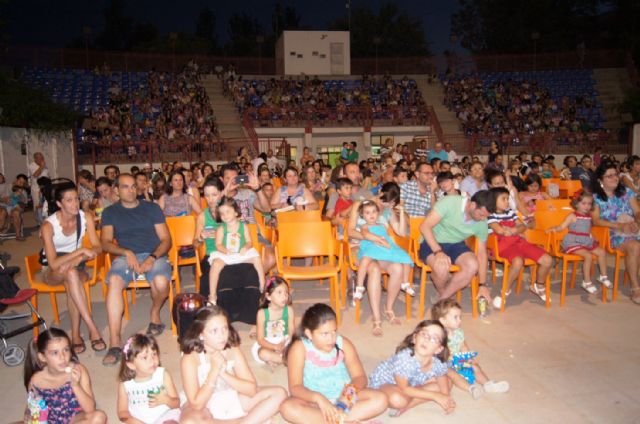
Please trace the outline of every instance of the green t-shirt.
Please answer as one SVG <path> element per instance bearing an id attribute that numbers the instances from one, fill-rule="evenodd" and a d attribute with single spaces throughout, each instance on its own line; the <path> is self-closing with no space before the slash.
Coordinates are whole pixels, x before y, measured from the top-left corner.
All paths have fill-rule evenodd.
<path id="1" fill-rule="evenodd" d="M 441 218 L 440 222 L 433 228 L 434 235 L 438 243 L 456 243 L 461 242 L 471 236 L 476 236 L 480 241 L 485 242 L 488 235 L 488 226 L 486 220 L 478 221 L 472 220 L 466 221 L 464 210 L 468 199 L 461 196 L 446 196 L 436 202 L 434 209 Z"/>
<path id="2" fill-rule="evenodd" d="M 347 156 L 347 160 L 350 162 L 358 162 L 359 154 L 358 152 L 354 150 L 350 150 L 350 151 Z"/>

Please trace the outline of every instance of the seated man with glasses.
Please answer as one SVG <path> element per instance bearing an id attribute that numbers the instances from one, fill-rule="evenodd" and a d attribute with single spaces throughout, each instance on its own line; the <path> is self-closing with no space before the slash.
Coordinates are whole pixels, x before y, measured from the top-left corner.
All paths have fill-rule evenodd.
<path id="1" fill-rule="evenodd" d="M 436 200 L 435 193 L 437 186 L 434 177 L 434 172 L 432 166 L 426 163 L 421 163 L 416 167 L 415 178 L 400 185 L 401 191 L 401 198 L 405 210 L 410 217 L 424 217 L 431 209 Z"/>

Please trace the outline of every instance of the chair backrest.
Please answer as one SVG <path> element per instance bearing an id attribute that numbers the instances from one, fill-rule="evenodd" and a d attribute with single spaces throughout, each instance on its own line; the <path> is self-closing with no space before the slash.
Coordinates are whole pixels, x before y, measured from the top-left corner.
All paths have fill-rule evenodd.
<path id="1" fill-rule="evenodd" d="M 283 223 L 279 224 L 279 236 L 276 245 L 278 260 L 286 258 L 325 256 L 334 257 L 335 253 L 335 244 L 332 235 L 330 222 L 326 221 L 317 221 L 315 222 L 299 222 Z"/>
<path id="2" fill-rule="evenodd" d="M 546 230 L 553 227 L 556 227 L 561 224 L 568 215 L 573 212 L 573 209 L 562 209 L 550 211 L 551 210 L 540 210 L 536 209 L 534 216 L 535 220 L 535 229 Z"/>
<path id="3" fill-rule="evenodd" d="M 611 253 L 613 250 L 610 244 L 610 229 L 607 227 L 596 226 L 592 226 L 591 233 L 596 241 L 598 242 L 600 246 L 606 250 Z"/>
<path id="4" fill-rule="evenodd" d="M 542 181 L 542 185 L 543 191 L 546 191 L 549 184 L 557 184 L 559 187 L 561 179 L 559 178 L 543 178 Z"/>
<path id="5" fill-rule="evenodd" d="M 579 180 L 562 180 L 560 183 L 560 190 L 566 190 L 566 197 L 569 198 L 577 191 L 581 189 L 582 189 L 582 182 Z"/>
<path id="6" fill-rule="evenodd" d="M 551 234 L 547 234 L 544 230 L 536 229 L 529 229 L 525 231 L 525 239 L 530 243 L 538 246 L 542 248 L 549 253 L 551 246 Z"/>
<path id="7" fill-rule="evenodd" d="M 30 284 L 35 282 L 35 274 L 42 269 L 42 265 L 39 262 L 39 252 L 31 255 L 25 256 L 25 263 L 27 275 Z"/>
<path id="8" fill-rule="evenodd" d="M 184 246 L 189 246 L 193 245 L 195 235 L 196 223 L 196 218 L 190 214 L 186 216 L 174 217 L 167 217 L 166 219 L 167 225 L 170 231 L 172 239 L 172 244 L 179 247 Z"/>
<path id="9" fill-rule="evenodd" d="M 258 226 L 255 224 L 244 224 L 246 225 L 248 229 L 250 234 L 251 240 L 255 249 L 261 254 L 263 249 L 263 247 L 262 243 L 260 243 L 258 235 Z"/>
<path id="10" fill-rule="evenodd" d="M 321 221 L 321 210 L 312 210 L 310 211 L 293 211 L 285 212 L 277 214 L 277 220 L 278 226 L 283 223 L 304 222 L 310 222 Z"/>
<path id="11" fill-rule="evenodd" d="M 569 209 L 567 210 L 573 211 L 571 204 L 571 199 L 542 199 L 536 201 L 536 211 L 542 211 L 553 210 L 551 211 Z"/>
<path id="12" fill-rule="evenodd" d="M 200 200 L 200 205 L 202 210 L 204 210 L 208 207 L 206 199 L 205 199 L 203 195 Z"/>

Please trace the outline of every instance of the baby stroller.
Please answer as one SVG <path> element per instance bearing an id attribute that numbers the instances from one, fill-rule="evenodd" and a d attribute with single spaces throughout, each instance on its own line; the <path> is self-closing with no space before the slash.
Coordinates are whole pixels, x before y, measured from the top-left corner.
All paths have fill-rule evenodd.
<path id="1" fill-rule="evenodd" d="M 3 362 L 8 366 L 13 367 L 19 365 L 24 361 L 25 355 L 24 349 L 17 345 L 12 343 L 8 343 L 7 339 L 38 327 L 42 325 L 47 329 L 46 323 L 36 310 L 31 303 L 30 299 L 37 295 L 37 290 L 33 289 L 28 289 L 20 290 L 12 278 L 21 270 L 17 267 L 5 267 L 0 260 L 0 312 L 2 312 L 10 306 L 26 303 L 32 312 L 4 316 L 0 316 L 0 339 L 2 343 L 0 346 L 0 352 Z M 3 321 L 26 318 L 34 315 L 37 319 L 33 323 L 19 327 L 11 332 Z"/>

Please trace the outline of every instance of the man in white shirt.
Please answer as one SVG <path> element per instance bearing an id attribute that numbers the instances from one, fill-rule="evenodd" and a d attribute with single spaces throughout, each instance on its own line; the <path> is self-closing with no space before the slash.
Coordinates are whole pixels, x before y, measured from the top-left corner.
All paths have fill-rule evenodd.
<path id="1" fill-rule="evenodd" d="M 273 150 L 269 149 L 267 153 L 267 157 L 266 162 L 268 166 L 269 169 L 272 173 L 276 171 L 276 168 L 280 167 L 282 170 L 285 166 L 285 162 L 277 158 L 274 154 Z"/>
<path id="2" fill-rule="evenodd" d="M 37 223 L 40 225 L 43 219 L 42 214 L 42 204 L 39 187 L 37 183 L 38 178 L 45 177 L 50 178 L 49 170 L 47 168 L 44 156 L 41 152 L 36 152 L 33 156 L 34 161 L 28 165 L 29 177 L 30 177 L 31 195 L 33 201 L 34 211 Z"/>
<path id="3" fill-rule="evenodd" d="M 448 156 L 448 161 L 451 163 L 457 162 L 458 158 L 456 152 L 451 149 L 451 144 L 447 142 L 447 143 L 444 144 L 444 149 Z"/>

